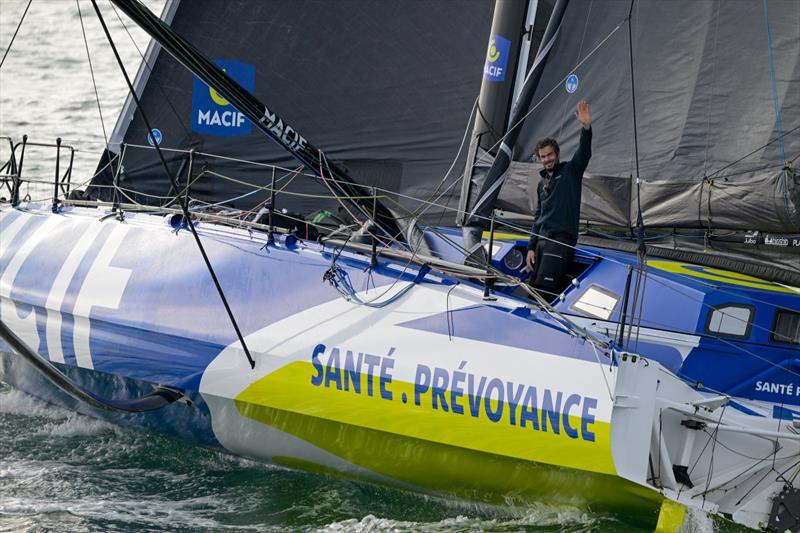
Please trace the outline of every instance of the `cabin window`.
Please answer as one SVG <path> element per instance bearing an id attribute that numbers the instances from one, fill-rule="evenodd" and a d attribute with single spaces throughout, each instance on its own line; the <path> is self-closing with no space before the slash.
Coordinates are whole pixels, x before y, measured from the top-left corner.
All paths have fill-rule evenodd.
<path id="1" fill-rule="evenodd" d="M 706 329 L 708 333 L 718 334 L 743 338 L 749 337 L 755 308 L 752 306 L 737 304 L 724 304 L 719 306 L 715 306 L 709 314 Z"/>
<path id="2" fill-rule="evenodd" d="M 783 310 L 778 310 L 775 322 L 771 336 L 771 340 L 784 343 L 800 345 L 800 313 Z"/>
<path id="3" fill-rule="evenodd" d="M 608 320 L 611 316 L 619 299 L 616 295 L 597 286 L 592 285 L 572 304 L 572 308 L 585 314 L 604 320 Z"/>

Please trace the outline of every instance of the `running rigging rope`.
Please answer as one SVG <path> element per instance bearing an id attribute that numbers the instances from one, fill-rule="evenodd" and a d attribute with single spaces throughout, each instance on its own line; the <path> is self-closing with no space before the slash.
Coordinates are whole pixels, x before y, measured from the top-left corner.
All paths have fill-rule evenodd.
<path id="1" fill-rule="evenodd" d="M 322 161 L 317 161 L 320 165 L 320 170 L 322 174 L 322 178 L 326 185 L 330 184 L 334 184 L 338 186 L 339 185 L 347 182 L 342 182 L 335 176 L 325 176 L 323 168 Z M 603 44 L 608 37 L 612 34 L 618 30 L 619 26 L 614 29 L 604 41 L 599 44 L 597 48 Z M 353 197 L 347 194 L 340 195 L 348 200 L 352 200 Z M 638 147 L 637 150 L 637 188 L 638 186 L 638 173 Z M 630 28 L 630 13 L 628 19 L 629 31 L 629 39 L 631 39 Z M 632 52 L 631 54 L 631 71 L 633 75 L 633 63 Z M 318 152 L 318 158 L 324 159 L 324 155 Z M 594 53 L 594 50 L 582 61 L 584 61 Z M 427 202 L 428 206 L 436 204 L 433 202 Z M 328 165 L 326 159 L 324 162 L 326 167 L 327 165 L 330 170 L 330 168 Z M 634 103 L 634 122 L 635 120 L 635 101 Z M 639 217 L 641 217 L 641 208 L 639 208 Z M 643 269 L 640 265 L 639 272 Z M 631 5 L 631 11 L 633 7 L 633 1 Z M 632 90 L 633 88 L 633 79 L 632 81 Z M 335 196 L 340 196 L 335 193 L 334 193 Z M 372 197 L 373 199 L 375 195 L 373 193 Z M 544 301 L 545 305 L 548 303 Z M 547 98 L 547 94 L 546 96 L 543 98 Z M 634 131 L 636 129 L 634 125 Z M 633 141 L 636 141 L 635 137 Z M 158 150 L 157 146 L 155 150 Z M 532 111 L 531 109 L 528 114 Z M 641 316 L 639 321 L 641 321 Z"/>
<path id="2" fill-rule="evenodd" d="M 137 0 L 112 0 L 112 2 L 156 40 L 175 58 L 204 82 L 215 89 L 239 111 L 249 118 L 257 130 L 275 142 L 308 168 L 316 170 L 318 161 L 317 149 L 295 129 L 260 101 L 252 94 L 244 89 L 232 78 L 151 12 Z M 338 187 L 343 198 L 362 195 L 365 187 L 352 180 L 348 174 L 337 165 L 329 162 L 327 165 L 329 173 L 338 179 Z M 373 221 L 374 225 L 389 237 L 396 237 L 403 234 L 391 214 L 384 206 L 379 205 L 377 220 Z M 365 218 L 369 218 L 368 209 L 363 202 L 355 201 L 355 207 Z"/>

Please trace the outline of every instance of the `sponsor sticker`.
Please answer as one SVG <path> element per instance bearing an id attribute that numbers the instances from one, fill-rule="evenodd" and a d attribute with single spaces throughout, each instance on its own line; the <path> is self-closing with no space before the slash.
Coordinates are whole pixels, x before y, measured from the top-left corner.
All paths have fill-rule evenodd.
<path id="1" fill-rule="evenodd" d="M 572 74 L 568 76 L 565 82 L 565 88 L 568 93 L 572 94 L 576 92 L 579 86 L 579 79 L 576 74 Z"/>
<path id="2" fill-rule="evenodd" d="M 193 80 L 191 130 L 209 135 L 227 137 L 248 135 L 251 130 L 251 122 L 216 91 L 201 80 L 195 76 Z M 247 90 L 253 93 L 255 84 L 255 66 L 231 60 L 218 60 L 214 63 L 221 68 L 231 77 Z"/>
<path id="3" fill-rule="evenodd" d="M 162 141 L 163 136 L 161 131 L 157 128 L 153 128 L 147 137 L 147 141 L 150 146 L 160 145 Z"/>
<path id="4" fill-rule="evenodd" d="M 490 81 L 503 82 L 506 77 L 506 73 L 511 44 L 510 40 L 498 35 L 491 35 L 484 71 L 484 79 Z"/>

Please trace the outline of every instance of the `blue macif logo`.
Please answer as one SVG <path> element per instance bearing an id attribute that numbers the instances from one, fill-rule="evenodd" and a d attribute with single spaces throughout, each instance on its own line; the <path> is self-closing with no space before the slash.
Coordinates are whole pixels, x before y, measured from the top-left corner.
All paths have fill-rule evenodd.
<path id="1" fill-rule="evenodd" d="M 490 81 L 502 82 L 505 80 L 508 60 L 510 54 L 511 42 L 510 40 L 498 35 L 491 35 L 484 71 L 484 79 Z"/>
<path id="2" fill-rule="evenodd" d="M 251 130 L 251 122 L 218 93 L 195 76 L 193 84 L 191 130 L 198 132 L 216 136 L 239 136 L 248 135 Z M 255 84 L 255 66 L 231 60 L 218 60 L 214 63 L 221 68 L 231 77 L 247 90 L 253 93 Z"/>

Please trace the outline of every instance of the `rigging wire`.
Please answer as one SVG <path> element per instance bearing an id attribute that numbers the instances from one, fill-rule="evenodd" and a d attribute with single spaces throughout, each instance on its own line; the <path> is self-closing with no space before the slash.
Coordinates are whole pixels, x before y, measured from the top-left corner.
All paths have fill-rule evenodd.
<path id="1" fill-rule="evenodd" d="M 713 443 L 711 448 L 709 464 L 707 471 L 706 484 L 706 491 L 702 494 L 703 498 L 703 507 L 705 504 L 706 498 L 706 494 L 709 490 L 713 475 L 714 460 L 719 431 L 725 413 L 728 406 L 727 401 L 722 407 L 719 418 L 717 421 L 716 426 L 713 432 Z"/>
<path id="2" fill-rule="evenodd" d="M 769 460 L 785 447 L 781 446 L 776 450 L 763 457 L 753 456 L 747 454 L 735 449 L 730 446 L 725 444 L 719 440 L 718 444 L 733 454 L 757 462 L 755 466 L 761 462 Z M 777 459 L 781 461 L 793 458 L 795 455 L 788 455 Z M 754 435 L 757 437 L 767 439 L 770 443 L 774 443 L 774 441 L 760 435 Z M 744 474 L 747 470 L 744 472 L 739 474 L 735 477 L 731 479 L 731 481 Z M 705 427 L 702 431 L 710 436 L 711 435 Z M 752 468 L 751 466 L 748 470 Z"/>
<path id="3" fill-rule="evenodd" d="M 671 273 L 677 276 L 679 276 L 684 284 L 695 284 L 703 287 L 712 289 L 716 292 L 732 296 L 741 297 L 741 294 L 721 287 L 718 285 L 702 279 L 678 273 Z M 587 254 L 596 259 L 602 259 L 621 266 L 626 266 L 626 263 L 590 250 L 583 249 L 582 252 Z M 760 299 L 754 296 L 747 296 L 751 301 L 763 304 L 772 307 L 783 308 L 773 302 Z M 509 227 L 515 230 L 525 232 L 530 230 L 505 219 L 504 223 Z M 578 252 L 579 248 L 576 246 L 571 247 Z M 540 235 L 539 238 L 547 238 Z M 791 294 L 788 290 L 786 294 Z M 684 293 L 679 294 L 686 296 Z"/>
<path id="4" fill-rule="evenodd" d="M 773 469 L 767 469 L 763 476 L 747 491 L 745 493 L 736 503 L 736 505 L 740 505 L 752 492 L 754 490 L 758 487 L 761 482 L 769 476 L 773 471 L 778 474 L 778 478 L 783 477 L 783 474 Z M 788 470 L 794 467 L 796 465 L 792 465 Z"/>
<path id="5" fill-rule="evenodd" d="M 292 169 L 269 163 L 242 159 L 224 155 L 207 152 L 195 151 L 195 155 L 205 157 L 212 158 L 237 163 L 241 163 L 269 168 L 274 168 L 278 170 L 282 170 L 288 172 L 292 172 Z M 178 148 L 160 147 L 162 152 L 188 153 L 191 150 Z M 151 150 L 155 150 L 154 146 L 146 145 L 141 145 L 133 143 L 122 143 L 132 148 Z M 316 174 L 310 173 L 302 173 L 306 176 L 314 178 L 319 178 Z"/>
<path id="6" fill-rule="evenodd" d="M 580 63 L 573 68 L 578 68 L 587 60 L 594 55 L 595 52 L 606 43 L 611 36 L 619 30 L 623 21 L 621 21 L 598 45 L 594 47 Z M 551 90 L 543 97 L 541 101 L 531 108 L 527 114 L 520 118 L 518 124 L 525 120 L 531 113 L 537 109 L 539 105 L 555 91 L 563 80 L 560 82 L 555 84 Z M 489 156 L 488 152 L 476 161 L 473 167 L 482 162 Z M 431 206 L 439 205 L 435 202 L 431 201 L 427 202 L 427 206 L 423 211 L 423 213 Z M 447 172 L 449 173 L 457 160 L 459 154 L 457 154 L 449 171 Z M 463 179 L 466 173 L 466 169 L 456 180 Z M 505 136 L 498 140 L 495 146 L 498 146 L 504 140 Z M 330 177 L 328 181 L 336 182 L 335 178 Z M 151 147 L 132 145 L 138 147 L 152 149 Z M 443 193 L 436 198 L 437 201 L 445 194 Z M 442 182 L 446 180 L 447 174 L 446 174 Z M 444 214 L 443 212 L 440 216 L 440 221 Z M 411 198 L 416 201 L 420 200 L 416 198 Z M 229 159 L 236 160 L 235 158 L 227 158 Z M 162 150 L 171 150 L 165 148 Z M 463 139 L 462 141 L 462 147 L 463 145 Z M 256 164 L 258 163 L 254 162 L 252 163 Z M 436 194 L 434 190 L 434 195 Z M 460 153 L 461 148 L 459 150 Z"/>
<path id="7" fill-rule="evenodd" d="M 706 106 L 707 112 L 705 144 L 703 167 L 704 180 L 708 169 L 708 159 L 711 134 L 711 126 L 712 106 L 715 101 L 715 88 L 717 61 L 716 56 L 719 32 L 718 32 L 720 16 L 720 0 L 715 0 L 714 5 L 714 30 L 713 28 L 714 36 L 711 61 L 712 67 L 712 72 L 710 80 L 710 95 L 709 102 Z"/>
<path id="8" fill-rule="evenodd" d="M 618 28 L 615 28 L 604 40 L 604 41 L 608 39 Z M 430 203 L 428 203 L 426 209 L 433 205 L 436 205 L 432 202 Z M 586 59 L 588 59 L 588 57 L 594 53 L 594 50 L 593 50 Z M 595 50 L 600 47 L 599 46 L 598 44 L 598 47 L 595 48 Z M 446 180 L 446 175 L 445 178 Z M 498 142 L 500 142 L 499 140 Z M 534 108 L 535 110 L 535 107 Z M 441 195 L 440 196 L 441 198 Z"/>
<path id="9" fill-rule="evenodd" d="M 349 214 L 353 221 L 360 224 L 361 222 L 350 210 L 344 202 L 340 197 L 333 189 L 328 182 L 323 167 L 323 154 L 321 150 L 318 150 L 319 166 L 320 175 L 322 179 L 324 185 L 328 188 L 332 195 L 339 203 L 344 210 Z M 369 220 L 369 217 L 366 218 Z"/>
<path id="10" fill-rule="evenodd" d="M 768 61 L 769 63 L 773 106 L 775 114 L 775 129 L 781 139 L 779 143 L 780 152 L 782 161 L 786 161 L 784 144 L 782 136 L 780 136 L 782 130 L 780 104 L 777 89 L 776 70 L 773 55 L 773 48 L 771 28 L 769 23 L 768 4 L 768 0 L 763 0 L 763 9 L 767 40 Z"/>
<path id="11" fill-rule="evenodd" d="M 696 280 L 687 276 L 681 276 L 688 281 L 710 287 L 719 292 L 736 295 L 736 293 L 722 289 L 716 285 L 709 284 L 700 280 Z M 519 226 L 509 221 L 505 221 L 506 225 L 522 232 L 526 234 L 530 233 L 530 228 Z M 602 257 L 609 261 L 623 265 L 623 263 L 615 259 L 604 256 L 598 253 L 587 250 L 585 252 L 596 258 Z M 445 237 L 444 239 L 454 248 L 464 254 L 465 250 L 452 241 Z M 428 201 L 418 199 L 398 192 L 397 196 L 421 202 L 427 203 Z M 434 206 L 444 210 L 457 211 L 457 209 L 441 204 L 434 203 Z M 772 302 L 761 302 L 771 306 L 776 306 Z M 376 187 L 376 190 L 387 192 L 392 192 Z M 386 199 L 393 202 L 391 198 Z M 577 246 L 572 248 L 577 250 Z M 328 178 L 334 181 L 336 179 Z"/>
<path id="12" fill-rule="evenodd" d="M 255 368 L 255 362 L 252 357 L 226 298 L 223 290 L 202 244 L 187 207 L 183 202 L 178 202 L 182 209 L 187 224 L 190 229 L 223 304 L 249 363 L 251 368 Z M 114 55 L 126 81 L 131 94 L 140 110 L 148 132 L 152 130 L 148 120 L 118 52 L 109 32 L 96 0 L 92 0 L 92 4 L 99 19 Z M 180 189 L 176 183 L 157 144 L 153 144 L 166 174 L 176 191 Z"/>
<path id="13" fill-rule="evenodd" d="M 760 172 L 774 170 L 781 170 L 785 168 L 785 164 L 776 164 L 766 164 L 758 166 L 749 167 L 739 171 L 726 173 L 722 178 L 724 182 L 728 182 L 733 181 L 728 178 L 736 178 L 734 177 Z"/>
<path id="14" fill-rule="evenodd" d="M 736 160 L 724 166 L 708 175 L 707 178 L 712 178 L 727 169 L 738 164 L 738 163 L 763 150 L 776 142 L 782 141 L 787 136 L 794 133 L 800 129 L 800 123 L 798 125 L 768 141 L 768 142 L 762 145 Z M 696 179 L 699 175 L 696 175 L 692 178 Z"/>
<path id="15" fill-rule="evenodd" d="M 172 102 L 167 96 L 166 92 L 163 87 L 158 81 L 158 79 L 153 79 L 153 82 L 162 94 L 162 98 L 166 102 L 173 114 L 178 119 L 177 122 L 180 125 L 187 137 L 189 137 L 190 133 L 185 124 L 181 116 L 175 108 Z M 141 51 L 136 42 L 117 10 L 112 2 L 110 5 L 122 27 L 128 35 L 134 47 L 137 51 L 142 60 L 142 64 L 152 73 L 152 68 L 146 60 L 145 56 Z"/>
<path id="16" fill-rule="evenodd" d="M 271 193 L 273 188 L 272 186 L 267 187 L 255 186 L 253 192 L 233 198 L 231 198 L 212 204 L 199 200 L 194 200 L 198 206 L 196 209 L 202 209 L 212 207 L 223 206 L 234 201 L 256 192 L 263 192 L 266 188 L 266 191 Z M 275 190 L 275 195 L 281 194 L 294 180 L 298 176 L 302 170 L 303 166 L 299 166 L 292 172 L 275 179 L 276 183 L 285 179 L 287 180 L 280 188 Z M 241 212 L 240 218 L 246 218 L 255 216 L 259 214 L 261 209 L 266 209 L 272 200 L 271 195 L 248 210 Z M 206 170 L 199 175 L 218 175 L 216 172 Z M 225 176 L 219 175 L 224 180 Z"/>
<path id="17" fill-rule="evenodd" d="M 436 195 L 444 184 L 457 162 L 465 145 L 476 110 L 480 113 L 479 104 L 479 98 L 476 97 L 465 128 L 460 145 L 454 157 L 450 166 L 444 175 L 430 195 L 432 197 Z M 421 211 L 412 213 L 411 217 L 420 217 L 426 212 L 429 207 L 424 208 L 420 206 Z M 454 180 L 454 184 L 462 180 L 466 173 L 466 170 Z M 439 223 L 441 223 L 444 214 L 440 215 Z M 452 185 L 447 188 L 448 191 L 452 186 Z M 484 122 L 488 124 L 488 120 Z"/>
<path id="18" fill-rule="evenodd" d="M 433 205 L 432 203 L 428 203 L 428 206 Z M 587 57 L 588 59 L 588 56 Z"/>
<path id="19" fill-rule="evenodd" d="M 628 31 L 630 76 L 633 130 L 633 139 L 636 177 L 637 217 L 636 223 L 638 250 L 637 251 L 637 258 L 641 265 L 646 259 L 647 250 L 644 241 L 644 226 L 641 205 L 641 182 L 639 160 L 637 114 L 633 44 L 632 33 L 632 16 L 633 10 L 636 0 L 631 0 L 627 21 Z"/>
<path id="20" fill-rule="evenodd" d="M 661 327 L 665 328 L 663 331 L 692 335 L 714 339 L 749 356 L 751 356 L 764 362 L 776 369 L 800 377 L 800 373 L 795 372 L 753 352 L 743 347 L 741 342 L 733 342 L 721 336 L 710 333 L 698 333 L 695 331 L 676 329 L 665 329 L 674 327 L 673 325 L 649 319 L 646 324 L 652 326 Z M 712 305 L 706 303 L 702 300 L 696 299 L 663 282 L 655 275 L 653 279 L 655 283 L 662 284 L 665 288 L 670 289 L 685 297 L 710 309 L 715 309 Z M 679 371 L 671 370 L 687 382 L 696 383 L 696 380 L 683 375 Z M 776 332 L 757 324 L 751 324 L 753 328 L 762 330 L 768 333 L 774 333 Z M 719 394 L 727 394 L 711 388 L 704 385 L 704 388 Z M 730 318 L 745 322 L 746 321 L 737 317 L 726 315 Z"/>
<path id="21" fill-rule="evenodd" d="M 590 25 L 591 16 L 594 0 L 592 0 L 589 6 L 585 11 L 585 18 L 580 42 L 578 48 L 576 61 L 580 61 L 587 32 Z M 560 125 L 557 139 L 561 139 L 563 135 L 563 129 L 566 122 L 566 118 L 569 113 L 569 108 L 568 104 L 569 98 L 565 98 L 562 108 Z"/>
<path id="22" fill-rule="evenodd" d="M 80 0 L 76 0 L 76 6 L 78 11 L 80 24 L 86 52 L 90 72 L 99 116 L 106 148 L 108 148 L 108 138 L 106 130 L 98 91 L 87 37 L 86 34 L 82 15 L 82 11 L 80 7 Z"/>
<path id="23" fill-rule="evenodd" d="M 13 45 L 13 44 L 18 33 L 25 18 L 29 8 L 33 0 L 29 0 L 24 11 L 15 31 L 8 46 L 5 51 L 1 60 L 0 61 L 0 70 L 4 62 Z"/>
<path id="24" fill-rule="evenodd" d="M 714 285 L 686 276 L 681 276 L 686 280 L 693 283 L 698 283 L 705 286 L 710 287 L 717 291 L 728 294 L 737 295 L 737 293 L 725 290 L 716 285 Z M 517 225 L 510 221 L 504 221 L 506 225 L 523 233 L 527 234 L 531 233 L 529 228 Z M 602 257 L 609 261 L 623 265 L 625 264 L 615 259 L 604 256 L 598 253 L 586 250 L 587 253 L 596 258 Z M 451 240 L 444 238 L 452 247 L 464 254 L 465 252 L 463 249 Z M 444 210 L 457 211 L 457 209 L 441 204 L 433 204 L 437 207 Z M 397 196 L 421 202 L 425 202 L 424 200 L 420 200 L 410 196 L 397 193 Z M 765 304 L 775 307 L 777 307 L 774 303 L 758 300 Z M 385 191 L 384 189 L 376 188 L 378 190 Z M 577 246 L 572 248 L 577 250 Z"/>
<path id="25" fill-rule="evenodd" d="M 744 348 L 737 343 L 731 342 L 719 336 L 713 335 L 704 335 L 715 339 L 732 348 L 745 354 L 761 360 L 771 366 L 776 368 L 781 371 L 796 375 L 800 377 L 800 374 L 796 373 Z M 683 293 L 671 285 L 661 282 L 657 277 L 653 279 L 658 283 L 662 283 L 666 287 L 690 299 L 695 301 L 708 308 L 712 308 L 712 306 Z M 442 269 L 436 269 L 446 273 L 459 276 L 459 272 Z M 519 284 L 524 290 L 528 288 L 516 278 L 512 278 L 506 281 L 512 280 Z M 549 306 L 548 302 L 538 301 L 547 312 Z M 689 382 L 693 382 L 690 378 L 684 376 L 681 378 Z M 755 327 L 768 331 L 772 331 L 755 324 Z M 659 324 L 651 320 L 647 322 L 656 325 L 665 325 Z M 308 222 L 298 218 L 297 221 L 307 223 Z M 605 258 L 612 262 L 619 262 L 613 259 Z M 322 227 L 315 224 L 310 224 L 316 227 Z M 687 333 L 695 333 L 693 332 L 684 332 Z M 504 274 L 498 273 L 502 276 Z"/>

